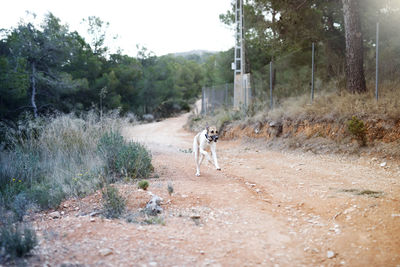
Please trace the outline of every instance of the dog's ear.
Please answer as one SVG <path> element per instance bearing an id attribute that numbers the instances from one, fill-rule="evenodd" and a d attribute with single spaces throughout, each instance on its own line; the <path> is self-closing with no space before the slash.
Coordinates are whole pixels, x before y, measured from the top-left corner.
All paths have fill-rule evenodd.
<path id="1" fill-rule="evenodd" d="M 207 133 L 209 131 L 209 127 L 207 122 L 206 127 Z"/>

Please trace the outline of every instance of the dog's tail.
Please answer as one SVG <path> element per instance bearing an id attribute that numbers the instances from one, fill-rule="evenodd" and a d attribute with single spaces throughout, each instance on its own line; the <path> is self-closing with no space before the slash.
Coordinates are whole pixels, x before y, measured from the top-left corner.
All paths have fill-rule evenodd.
<path id="1" fill-rule="evenodd" d="M 194 137 L 193 146 L 193 151 L 196 165 L 197 164 L 198 164 L 199 148 L 198 138 L 199 134 L 198 134 Z"/>

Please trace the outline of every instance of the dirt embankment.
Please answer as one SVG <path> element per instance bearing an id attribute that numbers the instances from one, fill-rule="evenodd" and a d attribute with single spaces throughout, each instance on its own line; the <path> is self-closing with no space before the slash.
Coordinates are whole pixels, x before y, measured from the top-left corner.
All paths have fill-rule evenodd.
<path id="1" fill-rule="evenodd" d="M 268 140 L 285 139 L 289 147 L 298 147 L 302 145 L 297 142 L 304 143 L 310 142 L 315 145 L 325 147 L 329 145 L 337 152 L 355 152 L 359 147 L 359 141 L 356 136 L 349 131 L 347 122 L 319 121 L 311 121 L 307 120 L 301 121 L 296 121 L 286 120 L 281 123 L 273 122 L 240 123 L 228 125 L 223 131 L 223 137 L 228 140 L 245 137 Z M 400 120 L 370 120 L 365 122 L 365 135 L 366 145 L 363 149 L 364 152 L 369 152 L 383 154 L 390 156 L 400 157 L 400 149 L 398 145 L 392 146 L 393 143 L 398 144 L 400 137 Z M 318 152 L 317 148 L 314 152 Z"/>

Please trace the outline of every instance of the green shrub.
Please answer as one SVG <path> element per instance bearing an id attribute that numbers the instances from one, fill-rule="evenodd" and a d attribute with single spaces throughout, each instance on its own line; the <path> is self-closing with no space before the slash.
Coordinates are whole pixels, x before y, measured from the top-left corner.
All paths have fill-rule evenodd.
<path id="1" fill-rule="evenodd" d="M 4 178 L 2 184 L 0 184 L 1 201 L 3 202 L 5 207 L 9 209 L 13 209 L 12 203 L 13 203 L 15 198 L 18 194 L 22 193 L 27 189 L 25 185 L 26 184 L 22 182 L 22 180 L 14 178 Z"/>
<path id="2" fill-rule="evenodd" d="M 24 192 L 20 193 L 21 194 L 16 195 L 12 204 L 12 209 L 15 215 L 16 219 L 16 220 L 21 222 L 23 220 L 23 216 L 26 214 L 27 210 L 33 206 L 33 204 L 30 199 L 28 195 Z"/>
<path id="3" fill-rule="evenodd" d="M 106 185 L 102 192 L 103 209 L 104 215 L 107 218 L 118 218 L 124 213 L 126 206 L 126 199 L 119 195 L 118 189 L 109 185 Z"/>
<path id="4" fill-rule="evenodd" d="M 28 254 L 37 244 L 37 239 L 36 234 L 34 230 L 26 226 L 17 225 L 9 224 L 10 225 L 3 226 L 0 230 L 0 245 L 5 249 L 6 253 L 13 257 L 22 257 Z"/>
<path id="5" fill-rule="evenodd" d="M 359 119 L 355 116 L 352 116 L 352 119 L 347 122 L 349 132 L 354 135 L 361 144 L 361 145 L 365 145 L 366 143 L 366 128 L 363 121 Z"/>
<path id="6" fill-rule="evenodd" d="M 149 186 L 149 182 L 146 180 L 142 180 L 138 182 L 138 186 L 140 189 L 147 190 L 148 186 Z"/>
<path id="7" fill-rule="evenodd" d="M 107 132 L 100 138 L 98 148 L 105 159 L 106 163 L 106 167 L 105 168 L 107 173 L 115 176 L 110 182 L 116 181 L 115 179 L 124 175 L 133 178 L 143 178 L 149 175 L 152 170 L 153 172 L 153 167 L 151 163 L 151 155 L 143 145 L 135 142 L 126 142 L 118 132 Z"/>
<path id="8" fill-rule="evenodd" d="M 37 204 L 40 208 L 45 209 L 54 208 L 58 207 L 66 195 L 62 188 L 56 185 L 52 185 L 47 183 L 43 183 L 41 184 L 37 184 L 33 185 L 31 189 L 29 189 L 27 193 L 29 194 L 31 200 Z"/>
<path id="9" fill-rule="evenodd" d="M 101 170 L 95 170 L 91 170 L 84 172 L 84 171 L 76 173 L 70 177 L 66 178 L 64 182 L 64 187 L 68 187 L 63 190 L 70 192 L 68 193 L 75 197 L 83 197 L 90 193 L 94 190 L 99 189 L 103 186 L 103 183 L 105 179 L 103 174 Z"/>
<path id="10" fill-rule="evenodd" d="M 129 142 L 122 148 L 119 155 L 117 159 L 116 165 L 118 169 L 125 171 L 127 175 L 133 178 L 145 178 L 153 171 L 153 167 L 151 163 L 151 155 L 149 151 L 145 147 L 139 143 L 133 142 Z"/>
<path id="11" fill-rule="evenodd" d="M 117 132 L 111 131 L 103 134 L 100 139 L 98 145 L 98 149 L 100 153 L 105 159 L 106 160 L 105 164 L 106 172 L 109 173 L 115 173 L 119 171 L 117 168 L 117 158 L 125 143 L 122 136 Z"/>

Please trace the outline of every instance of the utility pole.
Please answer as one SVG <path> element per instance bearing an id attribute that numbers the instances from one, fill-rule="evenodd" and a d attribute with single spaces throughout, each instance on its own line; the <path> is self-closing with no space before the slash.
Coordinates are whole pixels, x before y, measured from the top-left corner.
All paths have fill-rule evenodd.
<path id="1" fill-rule="evenodd" d="M 312 69 L 311 86 L 311 104 L 313 103 L 314 97 L 314 65 L 315 49 L 315 44 L 313 41 L 312 46 Z"/>
<path id="2" fill-rule="evenodd" d="M 245 56 L 244 33 L 244 21 L 243 4 L 243 0 L 234 0 L 235 8 L 235 40 L 234 61 L 232 65 L 232 69 L 234 70 L 234 107 L 237 108 L 242 104 L 247 104 L 248 101 L 242 102 L 247 99 L 247 92 L 243 92 L 243 88 L 247 88 L 248 78 L 245 74 Z"/>
<path id="3" fill-rule="evenodd" d="M 235 0 L 235 27 L 236 25 L 235 32 L 235 75 L 239 75 L 243 74 L 244 68 L 244 52 L 243 31 L 243 0 Z"/>
<path id="4" fill-rule="evenodd" d="M 376 32 L 376 78 L 375 91 L 375 95 L 377 102 L 379 98 L 378 84 L 379 86 L 379 22 L 377 23 Z"/>

